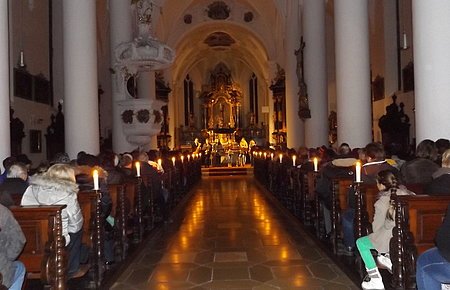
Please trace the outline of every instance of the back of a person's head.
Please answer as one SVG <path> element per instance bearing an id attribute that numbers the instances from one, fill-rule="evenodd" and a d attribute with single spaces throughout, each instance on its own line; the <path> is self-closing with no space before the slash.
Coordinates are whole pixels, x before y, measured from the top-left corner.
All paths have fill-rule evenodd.
<path id="1" fill-rule="evenodd" d="M 150 150 L 150 152 L 149 150 L 147 154 L 148 156 L 148 160 L 155 161 L 157 160 L 157 157 L 158 155 L 156 150 Z"/>
<path id="2" fill-rule="evenodd" d="M 55 164 L 50 167 L 49 168 L 45 174 L 48 178 L 53 179 L 66 180 L 64 181 L 76 182 L 75 176 L 75 172 L 72 166 L 71 166 L 67 164 Z"/>
<path id="3" fill-rule="evenodd" d="M 437 153 L 437 149 L 434 141 L 427 139 L 425 139 L 418 144 L 416 151 L 416 157 L 421 158 L 429 159 L 434 161 L 435 159 L 436 161 Z"/>
<path id="4" fill-rule="evenodd" d="M 369 158 L 370 158 L 374 161 L 381 161 L 385 159 L 385 152 L 382 144 L 378 142 L 374 142 L 367 144 L 365 148 L 365 155 Z"/>
<path id="5" fill-rule="evenodd" d="M 20 154 L 16 156 L 16 161 L 22 163 L 27 166 L 27 165 L 31 165 L 32 163 L 32 162 L 28 157 L 26 154 Z"/>
<path id="6" fill-rule="evenodd" d="M 133 156 L 131 155 L 132 154 L 126 153 L 121 156 L 119 164 L 120 167 L 127 167 L 131 165 L 132 165 L 133 161 Z"/>
<path id="7" fill-rule="evenodd" d="M 450 168 L 450 149 L 448 149 L 443 153 L 442 158 L 442 167 Z"/>
<path id="8" fill-rule="evenodd" d="M 16 163 L 12 165 L 11 165 L 7 171 L 7 178 L 21 178 L 24 180 L 26 180 L 28 176 L 28 172 L 26 166 L 22 163 Z"/>
<path id="9" fill-rule="evenodd" d="M 8 157 L 3 160 L 3 168 L 4 166 L 5 170 L 9 170 L 7 169 L 11 167 L 9 166 L 11 166 L 16 162 L 17 162 L 16 158 L 12 156 Z"/>
<path id="10" fill-rule="evenodd" d="M 71 162 L 71 161 L 68 154 L 63 152 L 60 152 L 56 153 L 52 160 L 50 162 L 51 165 L 59 163 L 63 163 L 67 164 Z"/>
<path id="11" fill-rule="evenodd" d="M 349 145 L 350 144 L 344 143 L 342 143 L 339 147 L 337 151 L 338 155 L 349 155 L 351 153 L 351 149 Z"/>
<path id="12" fill-rule="evenodd" d="M 447 149 L 450 149 L 450 140 L 442 138 L 440 139 L 438 139 L 435 143 L 436 146 L 439 154 L 443 154 Z"/>
<path id="13" fill-rule="evenodd" d="M 139 153 L 139 154 L 137 158 L 137 161 L 144 162 L 148 162 L 149 160 L 149 158 L 146 152 L 143 152 Z"/>
<path id="14" fill-rule="evenodd" d="M 390 170 L 383 170 L 377 173 L 377 182 L 385 186 L 386 187 L 386 191 L 391 189 L 394 188 L 398 188 L 400 184 L 398 179 L 394 172 Z"/>
<path id="15" fill-rule="evenodd" d="M 81 158 L 77 158 L 77 164 L 80 165 L 86 165 L 92 167 L 101 165 L 98 157 L 90 154 L 84 154 L 79 157 Z"/>

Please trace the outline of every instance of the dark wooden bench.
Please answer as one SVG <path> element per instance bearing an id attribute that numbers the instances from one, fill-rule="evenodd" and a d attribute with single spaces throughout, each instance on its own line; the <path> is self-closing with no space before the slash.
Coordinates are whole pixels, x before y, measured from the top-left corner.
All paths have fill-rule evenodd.
<path id="1" fill-rule="evenodd" d="M 425 195 L 417 195 L 415 196 L 397 196 L 395 199 L 395 226 L 393 230 L 393 237 L 390 243 L 390 254 L 393 265 L 393 273 L 392 286 L 396 289 L 416 289 L 416 261 L 417 255 L 434 246 L 434 240 L 437 230 L 441 225 L 450 201 L 450 195 L 433 196 Z"/>
<path id="2" fill-rule="evenodd" d="M 60 290 L 67 289 L 67 263 L 65 249 L 65 240 L 62 231 L 62 225 L 61 212 L 67 206 L 62 205 L 58 206 L 14 206 L 10 208 L 15 218 L 21 227 L 27 241 L 23 250 L 18 259 L 25 264 L 28 279 L 40 279 L 43 283 L 51 288 Z"/>

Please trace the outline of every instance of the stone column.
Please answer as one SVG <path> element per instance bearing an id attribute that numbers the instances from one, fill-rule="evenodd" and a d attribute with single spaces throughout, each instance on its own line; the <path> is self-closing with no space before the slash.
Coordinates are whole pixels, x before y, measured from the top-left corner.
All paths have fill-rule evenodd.
<path id="1" fill-rule="evenodd" d="M 155 72 L 153 71 L 140 71 L 139 74 L 137 83 L 138 87 L 138 98 L 143 99 L 156 100 Z M 151 140 L 149 145 L 148 146 L 147 150 L 153 149 L 157 149 L 157 135 L 153 135 L 155 136 L 151 136 Z M 162 108 L 154 108 L 153 109 L 159 110 Z"/>
<path id="2" fill-rule="evenodd" d="M 327 86 L 326 53 L 325 4 L 325 0 L 305 0 L 303 7 L 303 33 L 305 44 L 304 55 L 305 81 L 307 85 L 309 100 L 309 106 L 311 113 L 311 118 L 305 120 L 305 145 L 308 147 L 318 147 L 328 144 L 328 95 Z"/>
<path id="3" fill-rule="evenodd" d="M 75 158 L 79 151 L 85 151 L 92 154 L 99 154 L 99 134 L 97 76 L 97 49 L 96 26 L 96 5 L 95 1 L 87 0 L 63 0 L 63 17 L 64 33 L 63 37 L 64 57 L 64 81 L 65 137 L 66 151 L 71 158 Z"/>
<path id="4" fill-rule="evenodd" d="M 294 52 L 300 47 L 300 12 L 299 1 L 295 0 L 291 0 L 287 2 L 288 13 L 286 23 L 286 38 L 285 67 L 286 77 L 285 81 L 286 101 L 286 117 L 287 139 L 287 147 L 297 149 L 304 144 L 304 125 L 303 121 L 299 119 L 298 112 L 299 107 L 298 96 L 299 86 L 298 88 L 297 65 L 297 57 Z"/>
<path id="5" fill-rule="evenodd" d="M 450 70 L 450 60 L 448 57 L 448 49 L 450 46 L 450 38 L 446 36 L 450 33 L 450 19 L 447 12 L 450 11 L 450 2 L 438 0 L 420 1 L 415 0 L 412 2 L 413 24 L 414 63 L 416 134 L 416 139 L 418 143 L 425 139 L 435 140 L 441 138 L 445 138 L 450 139 L 450 115 L 448 111 L 450 107 L 450 84 L 449 80 Z"/>
<path id="6" fill-rule="evenodd" d="M 370 81 L 369 48 L 368 9 L 368 0 L 335 0 L 334 5 L 335 33 L 336 76 L 338 143 L 347 142 L 352 147 L 363 147 L 372 140 L 372 130 L 371 121 L 372 117 L 371 106 Z"/>
<path id="7" fill-rule="evenodd" d="M 115 73 L 111 75 L 112 79 L 112 111 L 113 117 L 112 136 L 113 150 L 118 153 L 126 152 L 134 149 L 136 147 L 127 142 L 126 137 L 123 131 L 120 113 L 120 109 L 117 102 L 126 98 L 126 88 L 120 71 L 115 67 L 116 63 L 114 52 L 116 48 L 119 44 L 132 41 L 132 18 L 130 1 L 116 0 L 110 0 L 109 8 L 110 18 L 110 38 L 111 60 L 111 66 L 115 69 Z"/>
<path id="8" fill-rule="evenodd" d="M 0 140 L 2 140 L 0 148 L 0 162 L 2 161 L 11 154 L 10 133 L 10 116 L 9 105 L 10 107 L 9 98 L 9 57 L 8 55 L 9 51 L 8 44 L 9 46 L 8 31 L 8 0 L 0 0 Z"/>

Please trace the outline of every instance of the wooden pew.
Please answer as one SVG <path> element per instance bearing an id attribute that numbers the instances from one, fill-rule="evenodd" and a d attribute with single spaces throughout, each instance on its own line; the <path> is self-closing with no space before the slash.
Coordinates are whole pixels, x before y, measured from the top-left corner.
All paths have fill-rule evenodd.
<path id="1" fill-rule="evenodd" d="M 137 179 L 130 180 L 125 183 L 125 203 L 128 203 L 130 208 L 129 213 L 128 220 L 132 220 L 132 228 L 127 231 L 127 236 L 132 233 L 133 237 L 133 243 L 140 243 L 142 240 L 144 232 L 143 221 L 143 214 L 142 197 L 141 188 L 142 178 L 135 178 Z"/>
<path id="2" fill-rule="evenodd" d="M 348 208 L 347 199 L 347 195 L 349 190 L 353 183 L 353 177 L 345 178 L 332 178 L 332 197 L 331 220 L 331 230 L 333 250 L 335 254 L 338 252 L 338 239 L 340 238 L 341 226 L 341 213 Z"/>
<path id="3" fill-rule="evenodd" d="M 303 173 L 302 192 L 302 208 L 305 216 L 304 218 L 304 222 L 307 223 L 312 220 L 313 225 L 315 229 L 316 236 L 320 237 L 321 228 L 320 226 L 322 213 L 318 195 L 315 191 L 316 185 L 316 180 L 319 172 L 312 171 L 308 171 Z M 307 209 L 311 208 L 311 210 Z"/>
<path id="4" fill-rule="evenodd" d="M 83 233 L 82 242 L 88 246 L 90 250 L 88 267 L 92 274 L 92 279 L 95 285 L 99 287 L 103 278 L 103 274 L 105 269 L 103 255 L 103 222 L 100 215 L 100 192 L 92 191 L 80 191 L 78 194 L 78 201 L 81 208 L 84 220 L 83 225 Z M 84 276 L 84 270 L 80 275 L 80 276 Z"/>
<path id="5" fill-rule="evenodd" d="M 41 279 L 44 285 L 48 285 L 52 289 L 62 290 L 67 289 L 67 256 L 65 248 L 65 240 L 62 231 L 62 225 L 61 212 L 67 206 L 62 205 L 58 206 L 14 206 L 10 208 L 15 218 L 21 227 L 27 241 L 19 259 L 25 265 L 27 272 L 27 278 L 32 279 Z"/>
<path id="6" fill-rule="evenodd" d="M 115 219 L 115 225 L 117 226 L 118 234 L 116 240 L 116 245 L 115 249 L 119 257 L 123 260 L 125 259 L 128 249 L 127 226 L 127 222 L 126 224 L 128 213 L 125 204 L 125 192 L 123 184 L 109 184 L 108 189 L 112 202 L 112 209 L 111 214 Z"/>
<path id="7" fill-rule="evenodd" d="M 390 255 L 393 265 L 393 273 L 392 286 L 396 289 L 415 289 L 416 259 L 417 255 L 434 246 L 434 240 L 437 230 L 441 225 L 450 201 L 450 195 L 435 196 L 423 195 L 417 195 L 415 196 L 397 196 L 395 199 L 395 226 L 393 230 L 393 237 L 390 243 Z"/>

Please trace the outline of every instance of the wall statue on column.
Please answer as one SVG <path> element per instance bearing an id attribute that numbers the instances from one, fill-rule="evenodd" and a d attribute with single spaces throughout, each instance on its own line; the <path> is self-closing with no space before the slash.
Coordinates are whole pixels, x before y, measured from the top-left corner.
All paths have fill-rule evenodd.
<path id="1" fill-rule="evenodd" d="M 47 131 L 46 136 L 47 159 L 50 160 L 54 157 L 56 153 L 60 153 L 65 152 L 65 139 L 64 120 L 64 116 L 62 110 L 62 105 L 60 102 L 58 105 L 58 111 L 56 115 L 52 114 L 50 118 L 51 118 L 51 124 L 47 127 Z"/>
<path id="2" fill-rule="evenodd" d="M 11 151 L 11 155 L 16 156 L 14 155 L 18 155 L 22 153 L 22 140 L 25 136 L 24 129 L 24 124 L 20 119 L 16 117 L 15 119 L 14 115 L 14 111 L 11 107 L 10 110 L 10 133 Z"/>
<path id="3" fill-rule="evenodd" d="M 297 67 L 296 71 L 297 75 L 299 90 L 298 94 L 299 102 L 299 107 L 298 114 L 300 119 L 306 119 L 311 118 L 311 113 L 309 107 L 307 88 L 304 77 L 304 54 L 305 42 L 303 41 L 303 37 L 301 37 L 299 50 L 295 50 L 295 54 L 297 58 Z"/>

